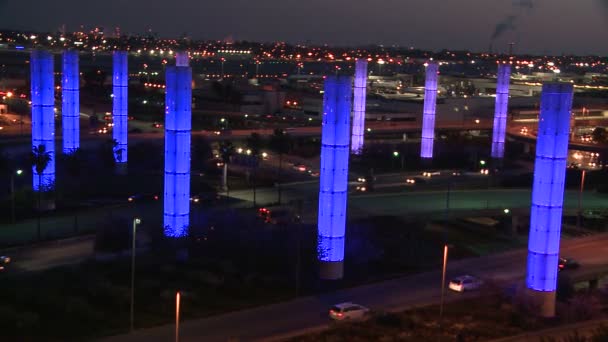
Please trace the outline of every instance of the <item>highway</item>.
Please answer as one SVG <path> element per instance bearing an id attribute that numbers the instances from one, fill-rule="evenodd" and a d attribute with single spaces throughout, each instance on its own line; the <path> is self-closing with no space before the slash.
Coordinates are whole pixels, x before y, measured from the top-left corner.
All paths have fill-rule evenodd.
<path id="1" fill-rule="evenodd" d="M 526 133 L 522 133 L 521 130 L 526 125 L 513 125 L 508 127 L 507 131 L 507 135 L 512 138 L 521 141 L 536 145 L 537 133 L 534 129 Z M 603 152 L 608 149 L 608 145 L 600 143 L 588 142 L 577 141 L 571 138 L 567 147 L 571 150 L 577 150 L 593 152 Z"/>
<path id="2" fill-rule="evenodd" d="M 406 185 L 403 180 L 402 185 L 396 185 L 393 193 L 351 193 L 348 199 L 348 211 L 351 218 L 355 215 L 365 216 L 370 215 L 411 215 L 424 214 L 445 211 L 447 203 L 447 187 L 443 190 L 424 191 L 419 187 Z M 526 209 L 530 207 L 531 199 L 531 189 L 493 189 L 471 190 L 457 190 L 451 189 L 449 196 L 449 209 L 453 211 L 463 210 L 464 211 L 486 209 Z M 318 200 L 318 181 L 312 180 L 307 182 L 294 183 L 282 186 L 282 196 L 284 203 L 299 200 L 304 200 L 307 206 L 314 209 Z M 589 191 L 583 193 L 583 207 L 587 209 L 602 209 L 608 207 L 608 195 Z M 267 205 L 277 201 L 277 188 L 262 188 L 256 190 L 256 200 L 258 205 Z M 564 202 L 564 208 L 577 208 L 579 192 L 575 190 L 566 190 Z M 246 201 L 251 202 L 253 197 L 253 190 L 230 191 L 230 196 Z M 306 214 L 312 216 L 317 215 L 311 212 Z"/>
<path id="3" fill-rule="evenodd" d="M 90 235 L 81 237 L 61 240 L 23 247 L 13 248 L 3 251 L 4 254 L 10 256 L 12 261 L 7 268 L 7 272 L 13 273 L 39 271 L 59 266 L 79 263 L 88 258 L 93 256 L 95 239 L 94 235 Z"/>
<path id="4" fill-rule="evenodd" d="M 377 215 L 419 216 L 446 212 L 446 191 L 430 191 L 422 192 L 410 190 L 406 192 L 382 194 L 378 193 L 350 196 L 348 203 L 349 220 Z M 13 257 L 14 263 L 10 266 L 16 271 L 36 271 L 81 261 L 93 255 L 94 237 L 87 237 L 65 240 L 58 243 L 45 243 L 28 247 L 4 250 L 3 253 Z M 530 205 L 530 190 L 522 189 L 493 189 L 489 190 L 455 190 L 450 192 L 450 212 L 465 212 L 487 209 L 528 209 Z M 305 198 L 303 222 L 316 224 L 318 181 L 310 181 L 284 186 L 283 191 L 284 202 Z M 602 209 L 608 207 L 608 196 L 591 192 L 585 192 L 583 198 L 584 208 L 589 209 L 595 208 Z M 276 188 L 260 188 L 257 196 L 260 201 L 276 201 Z M 566 191 L 565 208 L 576 208 L 578 201 L 578 191 Z M 230 192 L 230 196 L 251 200 L 252 190 Z M 144 209 L 132 207 L 134 217 L 136 210 L 145 211 Z M 246 201 L 236 206 L 251 206 Z M 196 221 L 196 211 L 192 211 L 192 219 Z"/>
<path id="5" fill-rule="evenodd" d="M 24 129 L 25 135 L 18 134 L 19 130 L 16 125 L 6 127 L 0 131 L 0 141 L 13 143 L 7 151 L 14 155 L 30 152 L 31 147 L 30 126 L 26 124 Z M 238 139 L 244 139 L 253 133 L 257 133 L 263 136 L 273 135 L 274 129 L 247 129 L 231 130 L 229 134 L 217 135 L 208 130 L 192 130 L 192 136 L 205 136 L 211 141 L 216 141 Z M 128 137 L 130 144 L 139 142 L 152 140 L 164 143 L 164 129 L 152 128 L 148 122 L 134 122 L 130 121 L 130 128 L 138 128 L 145 131 L 141 133 L 130 133 Z M 372 122 L 366 123 L 366 127 L 377 133 L 404 132 L 415 132 L 420 130 L 420 124 L 415 122 Z M 87 134 L 91 130 L 85 125 L 80 125 L 85 127 L 81 127 L 81 148 L 90 149 L 112 138 L 111 132 L 104 134 Z M 438 121 L 436 129 L 449 130 L 488 130 L 492 127 L 486 123 L 477 124 L 447 121 Z M 315 126 L 293 127 L 287 129 L 289 134 L 294 137 L 321 136 L 321 125 Z M 56 137 L 57 150 L 60 150 L 61 132 L 58 131 Z"/>
<path id="6" fill-rule="evenodd" d="M 333 304 L 345 301 L 352 301 L 369 307 L 375 310 L 401 310 L 421 305 L 438 304 L 440 296 L 441 273 L 437 270 L 374 284 L 362 286 L 323 295 L 301 298 L 292 301 L 201 319 L 186 321 L 181 324 L 180 341 L 233 341 L 268 340 L 275 335 L 284 337 L 311 329 L 319 330 L 328 326 L 327 310 Z M 518 250 L 500 254 L 478 258 L 467 259 L 448 263 L 448 278 L 463 274 L 472 274 L 487 280 L 494 280 L 506 287 L 517 281 L 522 280 L 525 275 L 527 250 Z M 608 264 L 608 233 L 583 238 L 567 240 L 562 242 L 562 254 L 575 258 L 581 263 L 581 268 Z M 139 342 L 170 341 L 175 335 L 174 325 L 165 326 L 137 331 L 133 334 L 110 337 L 102 340 L 109 342 Z M 462 294 L 448 292 L 447 300 L 462 298 Z M 182 305 L 189 305 L 184 296 Z M 464 296 L 475 296 L 474 291 Z"/>

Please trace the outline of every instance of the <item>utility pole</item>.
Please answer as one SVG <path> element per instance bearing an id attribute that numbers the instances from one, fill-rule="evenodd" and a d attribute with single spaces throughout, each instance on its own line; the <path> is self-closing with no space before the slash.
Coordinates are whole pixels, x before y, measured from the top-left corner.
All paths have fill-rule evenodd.
<path id="1" fill-rule="evenodd" d="M 583 196 L 585 177 L 586 171 L 587 170 L 583 169 L 581 175 L 580 187 L 578 199 L 578 205 L 577 224 L 577 228 L 580 229 L 582 224 L 582 194 Z"/>
<path id="2" fill-rule="evenodd" d="M 132 226 L 132 239 L 131 272 L 131 276 L 130 311 L 130 331 L 133 332 L 134 330 L 134 291 L 135 293 L 134 284 L 135 278 L 134 274 L 135 264 L 135 257 L 136 237 L 137 225 L 141 223 L 141 220 L 138 218 L 134 218 Z"/>
<path id="3" fill-rule="evenodd" d="M 296 234 L 296 263 L 295 286 L 295 293 L 297 298 L 299 296 L 300 288 L 300 274 L 301 262 L 300 258 L 301 258 L 300 254 L 301 250 L 301 240 L 300 238 L 302 222 L 302 208 L 303 204 L 300 198 L 297 202 L 297 211 Z"/>

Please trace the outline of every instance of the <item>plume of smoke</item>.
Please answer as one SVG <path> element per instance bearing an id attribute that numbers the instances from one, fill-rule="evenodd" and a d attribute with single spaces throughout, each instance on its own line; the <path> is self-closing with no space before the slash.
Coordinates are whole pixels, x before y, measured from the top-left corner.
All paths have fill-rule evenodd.
<path id="1" fill-rule="evenodd" d="M 534 8 L 534 4 L 533 0 L 513 0 L 513 6 L 527 9 L 532 9 Z"/>
<path id="2" fill-rule="evenodd" d="M 505 32 L 508 30 L 512 30 L 515 29 L 515 24 L 516 16 L 514 15 L 510 15 L 498 23 L 496 25 L 493 33 L 491 37 L 492 40 L 494 40 L 500 36 Z"/>
<path id="3" fill-rule="evenodd" d="M 517 20 L 521 15 L 530 10 L 534 9 L 535 5 L 534 0 L 512 0 L 512 12 L 514 13 L 509 15 L 497 23 L 491 37 L 492 42 L 499 37 L 507 31 L 512 30 L 516 30 L 516 26 Z M 608 3 L 608 0 L 600 0 L 603 1 Z"/>
<path id="4" fill-rule="evenodd" d="M 608 16 L 608 0 L 596 0 L 596 1 L 602 9 L 603 10 L 605 15 Z"/>

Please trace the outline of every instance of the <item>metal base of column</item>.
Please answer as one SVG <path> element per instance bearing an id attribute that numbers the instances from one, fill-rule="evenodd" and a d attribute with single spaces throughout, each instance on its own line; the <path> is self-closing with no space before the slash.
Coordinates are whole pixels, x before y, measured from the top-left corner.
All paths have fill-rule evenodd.
<path id="1" fill-rule="evenodd" d="M 324 280 L 338 280 L 343 278 L 343 261 L 336 262 L 332 262 L 320 261 L 320 268 L 319 277 Z"/>
<path id="2" fill-rule="evenodd" d="M 115 166 L 115 174 L 120 175 L 127 175 L 128 173 L 128 164 L 126 163 L 116 163 Z"/>
<path id="3" fill-rule="evenodd" d="M 528 295 L 531 300 L 538 306 L 538 313 L 540 317 L 550 318 L 555 317 L 556 313 L 556 292 L 554 291 L 549 292 L 541 291 L 537 291 L 528 289 Z"/>

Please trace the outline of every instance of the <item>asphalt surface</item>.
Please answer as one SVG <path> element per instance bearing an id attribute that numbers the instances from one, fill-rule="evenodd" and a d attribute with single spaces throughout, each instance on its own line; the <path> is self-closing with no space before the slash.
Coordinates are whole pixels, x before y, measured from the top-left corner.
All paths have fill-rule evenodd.
<path id="1" fill-rule="evenodd" d="M 399 184 L 393 184 L 394 192 L 388 193 L 358 193 L 354 192 L 355 183 L 351 184 L 352 193 L 348 199 L 348 210 L 350 216 L 357 215 L 414 215 L 444 211 L 449 204 L 450 211 L 465 210 L 496 209 L 529 209 L 531 201 L 531 189 L 492 189 L 470 190 L 450 190 L 448 195 L 447 185 L 444 190 L 422 191 L 423 188 L 416 186 L 412 187 L 403 182 Z M 309 181 L 282 186 L 282 197 L 284 204 L 299 200 L 304 200 L 308 209 L 315 210 L 318 200 L 318 181 L 313 180 Z M 608 196 L 594 192 L 584 192 L 582 197 L 583 209 L 602 209 L 608 207 Z M 273 188 L 256 189 L 256 200 L 258 205 L 266 205 L 277 202 L 277 190 Z M 564 197 L 564 208 L 577 208 L 579 191 L 567 190 Z M 230 191 L 230 196 L 245 201 L 251 202 L 253 197 L 253 190 Z M 308 212 L 304 215 L 314 216 L 314 212 Z"/>
<path id="2" fill-rule="evenodd" d="M 438 304 L 440 297 L 441 275 L 439 270 L 364 286 L 313 297 L 307 297 L 288 302 L 202 319 L 183 322 L 180 326 L 180 341 L 237 341 L 268 340 L 275 336 L 287 336 L 312 330 L 322 329 L 329 326 L 327 311 L 330 306 L 339 302 L 352 301 L 369 307 L 373 310 L 402 310 L 416 306 Z M 464 274 L 473 274 L 487 281 L 492 280 L 507 287 L 523 279 L 526 267 L 526 250 L 519 250 L 501 254 L 452 262 L 448 262 L 447 279 Z M 608 265 L 608 233 L 595 236 L 564 241 L 562 245 L 562 253 L 578 260 L 582 267 L 602 265 Z M 109 342 L 132 341 L 137 342 L 169 341 L 174 338 L 175 325 L 168 325 L 155 328 L 136 331 L 132 334 L 110 337 L 103 340 Z M 463 294 L 447 291 L 446 300 L 462 299 Z M 476 296 L 475 291 L 463 295 Z M 183 305 L 187 305 L 187 298 L 183 297 Z"/>
<path id="3" fill-rule="evenodd" d="M 4 255 L 10 256 L 12 261 L 7 267 L 6 272 L 16 273 L 17 272 L 25 272 L 40 271 L 59 266 L 79 263 L 93 255 L 94 249 L 94 236 L 85 236 L 83 237 L 61 240 L 24 247 L 7 249 L 3 251 Z"/>
<path id="4" fill-rule="evenodd" d="M 407 188 L 406 192 L 390 193 L 376 193 L 350 196 L 348 212 L 350 219 L 379 215 L 411 216 L 445 212 L 447 195 L 447 191 L 417 191 Z M 82 237 L 35 245 L 25 248 L 8 249 L 0 252 L 12 257 L 13 261 L 11 267 L 17 271 L 36 271 L 73 263 L 77 263 L 93 255 L 94 236 Z M 531 191 L 524 189 L 492 189 L 488 190 L 455 190 L 450 192 L 450 211 L 454 213 L 458 211 L 465 212 L 488 209 L 526 209 L 530 207 Z M 314 180 L 283 186 L 284 203 L 305 198 L 303 220 L 308 223 L 316 223 L 318 182 Z M 583 198 L 584 209 L 596 208 L 600 209 L 608 207 L 608 196 L 592 192 L 585 192 Z M 276 188 L 262 188 L 257 190 L 258 203 L 275 202 L 277 197 Z M 576 209 L 578 202 L 578 191 L 566 191 L 564 208 Z M 252 190 L 230 192 L 230 196 L 244 200 L 251 200 Z M 240 206 L 250 206 L 250 202 L 240 202 Z M 133 216 L 140 209 L 133 206 Z M 194 211 L 192 220 L 196 221 L 198 217 Z"/>

